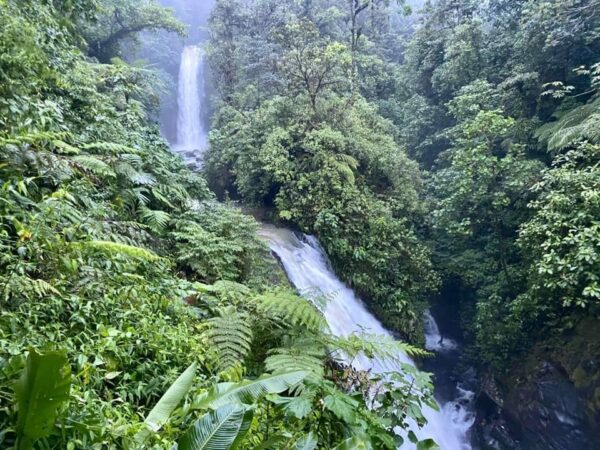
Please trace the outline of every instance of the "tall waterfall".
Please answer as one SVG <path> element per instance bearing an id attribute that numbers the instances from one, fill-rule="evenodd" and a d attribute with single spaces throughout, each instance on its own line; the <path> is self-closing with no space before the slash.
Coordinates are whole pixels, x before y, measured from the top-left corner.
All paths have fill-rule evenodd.
<path id="1" fill-rule="evenodd" d="M 316 292 L 331 298 L 324 313 L 331 330 L 336 335 L 347 336 L 354 332 L 360 332 L 364 330 L 369 333 L 384 335 L 390 334 L 382 325 L 365 307 L 355 293 L 336 277 L 329 265 L 327 258 L 316 239 L 310 236 L 300 236 L 288 230 L 265 226 L 261 234 L 268 240 L 270 248 L 280 259 L 289 279 L 302 295 L 309 297 Z M 455 405 L 443 408 L 438 412 L 426 406 L 422 410 L 429 423 L 422 430 L 414 430 L 420 439 L 433 438 L 443 450 L 471 450 L 467 437 L 467 432 L 473 422 L 463 415 L 456 415 Z M 370 361 L 365 360 L 354 364 L 363 370 L 372 369 L 374 373 L 388 371 L 393 362 L 388 361 Z M 407 356 L 401 355 L 403 362 L 414 365 L 414 362 Z M 415 445 L 407 443 L 401 449 L 413 449 Z"/>
<path id="2" fill-rule="evenodd" d="M 200 166 L 202 161 L 202 154 L 207 142 L 207 134 L 202 124 L 201 115 L 204 93 L 204 60 L 200 48 L 196 46 L 187 46 L 183 49 L 181 60 L 178 83 L 178 108 L 177 131 L 177 142 L 173 149 L 181 154 L 188 164 L 192 166 Z"/>

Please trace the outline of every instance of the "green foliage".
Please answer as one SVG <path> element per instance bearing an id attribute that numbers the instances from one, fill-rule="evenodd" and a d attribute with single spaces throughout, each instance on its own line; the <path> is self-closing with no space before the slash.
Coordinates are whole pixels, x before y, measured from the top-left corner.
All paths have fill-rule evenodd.
<path id="1" fill-rule="evenodd" d="M 262 2 L 217 2 L 210 21 L 210 57 L 218 96 L 206 167 L 207 179 L 219 196 L 274 208 L 278 218 L 318 237 L 337 272 L 388 326 L 418 342 L 423 301 L 439 284 L 434 267 L 444 283 L 455 287 L 470 354 L 477 364 L 504 367 L 535 341 L 564 333 L 587 315 L 595 317 L 597 233 L 591 219 L 596 212 L 593 149 L 598 137 L 598 1 L 503 1 L 442 0 L 426 3 L 418 19 L 404 21 L 402 7 L 391 2 L 311 2 L 281 1 L 269 8 Z M 297 356 L 298 365 L 314 368 L 315 346 L 303 354 L 291 337 L 292 348 L 275 349 L 267 356 L 268 368 Z M 562 211 L 568 197 L 573 204 L 571 212 Z"/>
<path id="2" fill-rule="evenodd" d="M 419 243 L 414 230 L 423 209 L 417 195 L 420 184 L 417 168 L 393 140 L 391 123 L 379 116 L 375 108 L 349 86 L 339 71 L 351 65 L 351 59 L 343 44 L 320 34 L 310 22 L 292 20 L 279 28 L 273 23 L 274 45 L 279 45 L 284 62 L 275 75 L 285 81 L 285 89 L 274 93 L 257 104 L 233 97 L 219 109 L 206 162 L 208 178 L 217 192 L 234 194 L 247 202 L 275 206 L 279 217 L 317 235 L 339 273 L 380 311 L 390 311 L 384 317 L 387 324 L 417 340 L 420 335 L 420 302 L 436 285 L 436 278 L 432 273 L 427 250 Z M 225 51 L 220 42 L 214 41 L 213 59 L 220 58 Z M 213 21 L 224 21 L 218 6 Z M 240 30 L 239 42 L 244 43 L 244 32 Z M 212 62 L 220 67 L 220 59 Z"/>
<path id="3" fill-rule="evenodd" d="M 279 292 L 273 292 L 260 296 L 255 299 L 259 313 L 276 321 L 282 322 L 288 325 L 300 326 L 314 332 L 321 332 L 327 328 L 327 324 L 321 312 L 311 303 L 297 296 L 284 291 Z"/>
<path id="4" fill-rule="evenodd" d="M 208 394 L 206 398 L 202 399 L 201 404 L 216 408 L 232 403 L 238 403 L 251 405 L 264 396 L 270 394 L 276 394 L 291 389 L 297 385 L 307 376 L 307 372 L 303 371 L 297 371 L 277 374 L 270 374 L 264 375 L 255 380 L 248 380 L 238 383 L 221 383 L 215 386 Z"/>
<path id="5" fill-rule="evenodd" d="M 520 303 L 531 302 L 544 305 L 545 313 L 554 315 L 561 306 L 568 309 L 573 307 L 596 310 L 600 296 L 600 290 L 598 277 L 599 267 L 600 230 L 598 220 L 599 214 L 600 178 L 599 174 L 600 147 L 584 142 L 577 145 L 574 149 L 557 156 L 552 167 L 544 172 L 542 179 L 534 188 L 540 195 L 531 205 L 535 213 L 534 217 L 522 226 L 519 241 L 532 259 L 530 288 L 527 297 Z M 521 303 L 520 308 L 526 309 L 531 306 Z"/>
<path id="6" fill-rule="evenodd" d="M 217 352 L 219 361 L 219 369 L 223 371 L 234 367 L 242 361 L 250 353 L 252 338 L 252 331 L 247 314 L 237 312 L 232 306 L 221 310 L 216 317 L 211 318 L 207 323 L 208 329 L 205 334 L 210 344 L 214 347 Z"/>
<path id="7" fill-rule="evenodd" d="M 185 32 L 181 24 L 154 0 L 80 0 L 64 2 L 0 0 L 0 294 L 0 391 L 5 404 L 0 411 L 1 447 L 30 448 L 37 440 L 46 448 L 118 448 L 142 444 L 151 448 L 270 448 L 399 448 L 395 429 L 424 424 L 422 406 L 435 407 L 430 377 L 402 364 L 398 355 L 428 356 L 411 345 L 374 335 L 331 336 L 319 307 L 282 287 L 266 245 L 257 236 L 258 224 L 234 206 L 215 202 L 202 177 L 187 170 L 152 125 L 165 84 L 153 69 L 126 64 L 119 56 L 144 31 Z M 501 368 L 540 339 L 568 339 L 569 331 L 599 312 L 598 97 L 599 10 L 597 1 L 461 0 L 427 2 L 419 18 L 405 19 L 404 1 L 217 1 L 210 19 L 208 53 L 216 95 L 205 174 L 218 196 L 273 208 L 278 219 L 318 236 L 334 268 L 387 324 L 413 341 L 420 341 L 423 301 L 438 287 L 438 276 L 456 286 L 471 356 L 480 364 Z M 72 370 L 69 408 L 61 408 L 66 390 L 28 416 L 40 382 L 54 383 L 58 377 L 33 377 L 44 364 L 53 365 L 44 373 L 67 372 Z M 386 359 L 396 370 L 376 378 L 347 362 Z M 49 341 L 64 350 L 47 359 L 40 351 Z M 437 446 L 407 434 L 420 450 Z M 15 395 L 10 387 L 22 377 Z"/>
<path id="8" fill-rule="evenodd" d="M 20 380 L 15 384 L 15 395 L 18 405 L 18 419 L 16 428 L 17 438 L 16 447 L 20 450 L 32 449 L 36 441 L 46 437 L 51 434 L 54 424 L 58 417 L 59 409 L 69 400 L 71 378 L 70 369 L 64 352 L 48 351 L 40 353 L 33 350 L 28 355 L 26 365 Z"/>
<path id="9" fill-rule="evenodd" d="M 185 450 L 210 450 L 233 449 L 237 448 L 241 439 L 248 430 L 252 419 L 252 410 L 244 408 L 243 406 L 232 404 L 222 406 L 212 412 L 207 414 L 201 418 L 183 435 L 178 444 L 178 448 Z"/>
<path id="10" fill-rule="evenodd" d="M 175 242 L 175 250 L 178 262 L 183 271 L 192 273 L 200 280 L 210 283 L 219 280 L 241 281 L 260 271 L 267 250 L 265 245 L 256 235 L 257 225 L 255 221 L 234 208 L 210 202 L 199 205 L 192 210 L 180 216 L 174 223 L 175 230 L 170 234 Z"/>
<path id="11" fill-rule="evenodd" d="M 161 427 L 167 423 L 172 413 L 188 392 L 192 385 L 197 367 L 197 363 L 193 363 L 174 382 L 156 404 L 145 419 L 143 424 L 143 428 L 135 435 L 135 441 L 140 445 L 147 441 L 152 432 L 157 433 Z"/>

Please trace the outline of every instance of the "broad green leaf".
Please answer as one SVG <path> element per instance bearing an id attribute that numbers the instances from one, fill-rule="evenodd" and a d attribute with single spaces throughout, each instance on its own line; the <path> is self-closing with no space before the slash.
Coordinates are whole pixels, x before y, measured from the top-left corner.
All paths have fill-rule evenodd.
<path id="1" fill-rule="evenodd" d="M 440 448 L 433 439 L 427 439 L 422 441 L 418 442 L 417 446 L 417 450 L 440 450 Z"/>
<path id="2" fill-rule="evenodd" d="M 358 406 L 358 402 L 357 402 L 342 392 L 335 391 L 328 395 L 324 399 L 324 406 L 339 418 L 350 425 L 355 422 L 355 411 Z"/>
<path id="3" fill-rule="evenodd" d="M 354 437 L 347 439 L 336 446 L 331 450 L 371 450 L 372 446 L 368 438 L 364 436 L 354 436 Z"/>
<path id="4" fill-rule="evenodd" d="M 291 415 L 298 419 L 303 419 L 310 414 L 312 409 L 312 405 L 311 400 L 302 396 L 290 398 L 288 402 L 284 403 L 283 409 L 287 415 Z"/>
<path id="5" fill-rule="evenodd" d="M 169 388 L 150 412 L 144 422 L 144 428 L 139 431 L 135 437 L 135 441 L 139 444 L 143 444 L 150 436 L 152 432 L 157 432 L 168 420 L 170 416 L 177 406 L 183 399 L 191 387 L 197 367 L 197 363 L 193 363 L 185 370 Z"/>
<path id="6" fill-rule="evenodd" d="M 318 444 L 318 440 L 313 432 L 310 432 L 309 434 L 299 439 L 295 444 L 294 449 L 297 450 L 314 450 Z"/>
<path id="7" fill-rule="evenodd" d="M 239 383 L 221 383 L 217 385 L 201 403 L 198 407 L 219 407 L 232 402 L 237 402 L 245 404 L 253 404 L 255 400 L 264 395 L 280 393 L 292 388 L 305 379 L 309 373 L 308 371 L 296 371 L 294 372 L 284 373 L 272 375 L 266 375 L 254 380 L 246 380 Z"/>
<path id="8" fill-rule="evenodd" d="M 25 450 L 31 449 L 36 441 L 50 434 L 57 418 L 59 408 L 69 400 L 71 376 L 70 368 L 65 351 L 49 351 L 41 353 L 31 350 L 27 359 L 26 366 L 19 381 L 15 384 L 15 392 L 18 408 L 17 434 L 18 450 Z"/>
<path id="9" fill-rule="evenodd" d="M 183 435 L 178 444 L 178 450 L 222 450 L 235 449 L 239 444 L 248 430 L 252 420 L 253 412 L 242 405 L 228 404 L 221 407 L 203 416 Z"/>

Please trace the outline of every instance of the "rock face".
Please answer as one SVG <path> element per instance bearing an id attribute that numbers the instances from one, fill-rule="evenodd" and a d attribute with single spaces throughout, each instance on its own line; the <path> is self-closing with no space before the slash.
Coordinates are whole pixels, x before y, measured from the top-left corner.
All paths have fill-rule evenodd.
<path id="1" fill-rule="evenodd" d="M 564 370 L 555 364 L 545 361 L 539 364 L 534 373 L 531 373 L 527 380 L 517 381 L 514 385 L 501 389 L 494 383 L 489 380 L 483 383 L 483 389 L 477 401 L 478 415 L 475 430 L 476 439 L 481 449 L 522 450 L 600 450 L 600 436 L 597 419 L 589 415 L 586 400 L 575 387 Z"/>

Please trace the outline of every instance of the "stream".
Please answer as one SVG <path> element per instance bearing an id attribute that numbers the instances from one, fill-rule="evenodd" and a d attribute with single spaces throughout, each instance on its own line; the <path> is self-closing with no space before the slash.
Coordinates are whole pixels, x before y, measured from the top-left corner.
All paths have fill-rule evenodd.
<path id="1" fill-rule="evenodd" d="M 323 296 L 329 299 L 324 314 L 332 332 L 339 336 L 348 336 L 353 333 L 365 332 L 380 335 L 392 335 L 369 311 L 355 293 L 338 278 L 333 271 L 324 252 L 315 238 L 282 228 L 266 225 L 262 227 L 261 235 L 267 240 L 272 251 L 277 255 L 290 281 L 302 296 L 311 299 L 316 296 Z M 440 412 L 428 407 L 423 407 L 423 413 L 428 422 L 424 428 L 413 430 L 420 439 L 433 438 L 443 450 L 470 450 L 469 430 L 474 422 L 471 406 L 474 393 L 457 386 L 460 396 L 452 401 L 445 401 L 440 397 Z M 359 370 L 370 370 L 374 373 L 386 372 L 399 366 L 394 362 L 363 359 L 352 364 Z M 440 338 L 433 317 L 429 314 L 426 340 L 434 345 L 433 351 L 444 351 L 454 345 L 448 340 L 438 345 Z M 406 364 L 416 365 L 407 355 L 400 355 L 399 359 Z M 401 449 L 412 449 L 416 447 L 408 441 Z"/>

